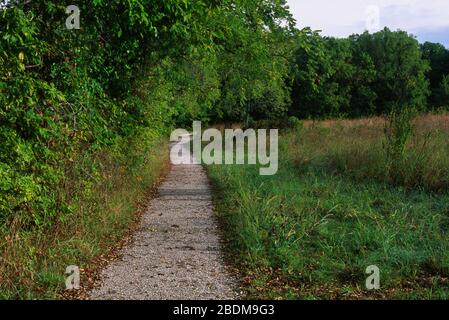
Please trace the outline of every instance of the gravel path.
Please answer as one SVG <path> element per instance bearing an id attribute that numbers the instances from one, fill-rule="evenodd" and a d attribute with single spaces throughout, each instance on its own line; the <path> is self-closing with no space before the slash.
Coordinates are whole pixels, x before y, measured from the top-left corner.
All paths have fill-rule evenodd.
<path id="1" fill-rule="evenodd" d="M 111 300 L 169 300 L 176 299 L 189 300 L 236 299 L 235 282 L 225 269 L 221 254 L 221 245 L 218 234 L 218 227 L 213 215 L 213 207 L 208 179 L 202 166 L 194 165 L 175 165 L 159 189 L 159 196 L 152 200 L 131 245 L 120 252 L 123 259 L 111 263 L 101 274 L 102 284 L 91 292 L 90 299 Z"/>

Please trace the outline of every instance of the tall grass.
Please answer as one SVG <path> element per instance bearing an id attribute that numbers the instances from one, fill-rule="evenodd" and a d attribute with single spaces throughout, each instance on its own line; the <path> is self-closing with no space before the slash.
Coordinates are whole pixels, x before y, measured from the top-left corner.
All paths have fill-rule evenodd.
<path id="1" fill-rule="evenodd" d="M 209 174 L 218 191 L 216 199 L 217 212 L 226 229 L 230 241 L 228 246 L 230 257 L 244 274 L 248 297 L 253 298 L 448 298 L 449 286 L 449 195 L 446 190 L 449 158 L 447 117 L 426 116 L 415 120 L 416 131 L 407 144 L 403 165 L 398 175 L 402 179 L 391 179 L 388 152 L 384 147 L 385 139 L 384 132 L 385 122 L 381 119 L 368 119 L 351 122 L 343 121 L 316 123 L 308 122 L 282 135 L 280 139 L 280 168 L 277 175 L 270 177 L 259 176 L 257 168 L 250 166 L 209 166 Z M 365 268 L 375 264 L 381 269 L 381 290 L 374 292 L 365 290 Z"/>
<path id="2" fill-rule="evenodd" d="M 413 120 L 414 134 L 400 142 L 389 141 L 392 137 L 383 133 L 384 129 L 387 125 L 383 119 L 361 120 L 356 120 L 351 123 L 347 121 L 326 121 L 323 125 L 317 124 L 309 124 L 299 135 L 295 132 L 291 132 L 283 137 L 292 145 L 292 150 L 288 152 L 290 159 L 300 167 L 304 163 L 311 164 L 315 163 L 330 172 L 339 173 L 359 179 L 371 179 L 394 184 L 410 190 L 419 189 L 436 192 L 445 192 L 449 187 L 449 115 L 424 115 Z"/>

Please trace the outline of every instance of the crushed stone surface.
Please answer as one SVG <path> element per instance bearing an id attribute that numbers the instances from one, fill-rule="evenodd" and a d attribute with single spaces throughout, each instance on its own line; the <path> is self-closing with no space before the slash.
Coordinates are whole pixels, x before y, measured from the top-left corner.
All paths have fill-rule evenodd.
<path id="1" fill-rule="evenodd" d="M 222 257 L 218 225 L 214 217 L 214 210 L 209 182 L 204 168 L 199 165 L 175 165 L 158 189 L 158 196 L 151 201 L 131 244 L 120 252 L 121 259 L 113 262 L 101 273 L 102 283 L 90 293 L 90 299 L 97 300 L 230 300 L 238 298 L 235 292 L 236 282 L 227 270 Z"/>

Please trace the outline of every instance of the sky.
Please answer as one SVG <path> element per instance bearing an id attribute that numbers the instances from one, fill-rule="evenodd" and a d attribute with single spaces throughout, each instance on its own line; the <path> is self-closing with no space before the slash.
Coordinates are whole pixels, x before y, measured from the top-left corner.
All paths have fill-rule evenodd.
<path id="1" fill-rule="evenodd" d="M 299 27 L 309 26 L 314 30 L 322 30 L 322 34 L 327 36 L 344 37 L 354 33 L 361 33 L 367 30 L 372 32 L 377 31 L 386 26 L 393 30 L 401 29 L 413 34 L 422 42 L 429 41 L 442 43 L 449 49 L 449 0 L 287 0 Z"/>

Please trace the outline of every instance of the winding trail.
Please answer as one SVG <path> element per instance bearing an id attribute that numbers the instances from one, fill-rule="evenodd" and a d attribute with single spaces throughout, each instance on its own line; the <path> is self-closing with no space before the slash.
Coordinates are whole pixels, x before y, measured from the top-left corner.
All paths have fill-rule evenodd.
<path id="1" fill-rule="evenodd" d="M 236 299 L 235 282 L 225 268 L 221 253 L 221 245 L 213 210 L 211 191 L 206 173 L 201 165 L 173 165 L 171 171 L 159 188 L 157 197 L 151 201 L 131 244 L 120 252 L 121 260 L 113 262 L 101 273 L 102 284 L 91 292 L 90 298 L 104 300 L 170 300 L 174 299 L 189 300 Z"/>

